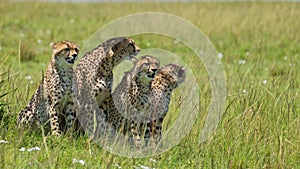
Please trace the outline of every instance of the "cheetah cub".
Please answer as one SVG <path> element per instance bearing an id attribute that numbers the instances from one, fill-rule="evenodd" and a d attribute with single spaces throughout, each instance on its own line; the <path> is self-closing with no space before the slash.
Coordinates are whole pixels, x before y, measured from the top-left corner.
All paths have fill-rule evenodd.
<path id="1" fill-rule="evenodd" d="M 137 127 L 140 122 L 146 120 L 140 117 L 145 117 L 144 113 L 146 113 L 150 110 L 151 104 L 150 96 L 151 94 L 151 83 L 155 77 L 160 65 L 159 60 L 149 55 L 145 55 L 137 59 L 134 63 L 134 67 L 130 71 L 126 72 L 122 80 L 118 86 L 117 86 L 112 95 L 107 101 L 108 108 L 102 107 L 108 111 L 107 120 L 116 131 L 128 135 L 129 137 L 133 137 L 134 143 L 137 147 L 141 147 L 141 134 Z"/>
<path id="2" fill-rule="evenodd" d="M 50 47 L 52 47 L 52 59 L 49 65 L 45 75 L 42 80 L 38 88 L 31 99 L 29 103 L 19 114 L 17 122 L 18 122 L 19 126 L 23 125 L 27 125 L 31 126 L 36 125 L 38 126 L 46 124 L 49 125 L 48 122 L 50 122 L 51 132 L 54 135 L 61 135 L 63 130 L 72 128 L 75 116 L 73 100 L 72 93 L 73 93 L 72 89 L 73 71 L 73 65 L 78 55 L 79 51 L 79 47 L 76 43 L 65 40 L 60 42 L 50 44 Z"/>
<path id="3" fill-rule="evenodd" d="M 150 142 L 151 146 L 156 146 L 161 141 L 162 135 L 162 123 L 168 111 L 173 90 L 179 86 L 184 81 L 186 68 L 177 64 L 169 64 L 159 68 L 159 61 L 155 58 L 151 56 L 144 56 L 139 58 L 133 69 L 125 74 L 120 84 L 116 88 L 112 95 L 112 99 L 108 101 L 110 105 L 108 109 L 109 111 L 108 122 L 117 130 L 123 127 L 125 131 L 124 134 L 130 133 L 129 137 L 132 137 L 136 147 L 141 148 L 142 144 L 142 140 L 144 140 L 146 145 Z"/>
<path id="4" fill-rule="evenodd" d="M 172 63 L 164 66 L 160 68 L 157 74 L 151 83 L 151 103 L 152 105 L 149 113 L 151 117 L 151 121 L 145 124 L 140 124 L 139 127 L 144 134 L 146 141 L 150 139 L 150 145 L 155 146 L 160 142 L 162 138 L 162 124 L 164 119 L 167 114 L 169 107 L 170 102 L 173 91 L 175 89 L 184 82 L 186 75 L 186 68 L 177 64 Z"/>

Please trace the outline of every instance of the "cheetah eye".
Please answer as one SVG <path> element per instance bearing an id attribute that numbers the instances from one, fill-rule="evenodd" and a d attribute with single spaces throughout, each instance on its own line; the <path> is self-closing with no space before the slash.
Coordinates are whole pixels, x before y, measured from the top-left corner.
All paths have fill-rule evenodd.
<path id="1" fill-rule="evenodd" d="M 77 48 L 75 48 L 76 53 L 80 52 L 79 51 L 79 49 Z"/>
<path id="2" fill-rule="evenodd" d="M 65 48 L 64 50 L 68 52 L 70 51 L 70 48 Z"/>
<path id="3" fill-rule="evenodd" d="M 150 64 L 148 63 L 144 63 L 143 66 L 145 68 L 149 68 L 150 66 Z"/>

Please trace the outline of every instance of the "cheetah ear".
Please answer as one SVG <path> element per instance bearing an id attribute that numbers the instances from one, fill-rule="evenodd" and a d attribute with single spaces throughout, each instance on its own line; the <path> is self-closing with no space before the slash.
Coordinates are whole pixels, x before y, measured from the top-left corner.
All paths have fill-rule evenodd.
<path id="1" fill-rule="evenodd" d="M 186 71 L 186 67 L 182 66 L 180 69 L 181 72 L 185 73 Z"/>
<path id="2" fill-rule="evenodd" d="M 127 46 L 130 42 L 131 41 L 127 38 L 123 37 L 122 39 L 117 42 L 113 45 L 112 50 L 113 52 L 120 51 L 123 47 Z"/>
<path id="3" fill-rule="evenodd" d="M 52 47 L 52 49 L 55 49 L 55 44 L 56 43 L 52 42 L 50 43 L 50 47 Z"/>
<path id="4" fill-rule="evenodd" d="M 178 71 L 178 84 L 180 84 L 185 80 L 186 74 L 186 67 L 182 66 Z"/>
<path id="5" fill-rule="evenodd" d="M 137 64 L 137 63 L 139 59 L 135 58 L 136 59 L 132 59 L 132 62 L 135 64 L 133 65 Z"/>

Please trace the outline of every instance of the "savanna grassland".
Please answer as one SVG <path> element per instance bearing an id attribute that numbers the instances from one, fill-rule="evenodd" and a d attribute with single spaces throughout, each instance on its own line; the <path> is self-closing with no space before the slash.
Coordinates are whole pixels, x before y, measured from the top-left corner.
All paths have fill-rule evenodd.
<path id="1" fill-rule="evenodd" d="M 0 144 L 0 168 L 130 168 L 146 166 L 150 168 L 299 168 L 300 164 L 300 60 L 300 3 L 265 3 L 261 2 L 203 3 L 59 3 L 33 2 L 11 2 L 1 1 L 0 7 L 0 140 L 8 141 Z M 173 14 L 183 18 L 194 24 L 208 36 L 218 52 L 225 70 L 227 85 L 227 95 L 226 108 L 217 129 L 206 142 L 199 144 L 199 136 L 211 97 L 211 90 L 206 70 L 200 62 L 198 66 L 187 56 L 194 55 L 181 44 L 174 44 L 172 40 L 148 35 L 135 37 L 136 43 L 142 48 L 161 48 L 171 51 L 181 57 L 191 68 L 199 86 L 200 106 L 199 115 L 192 129 L 188 134 L 179 144 L 163 154 L 149 158 L 135 159 L 123 157 L 107 152 L 96 144 L 86 145 L 87 137 L 78 137 L 74 138 L 67 135 L 57 138 L 49 136 L 45 137 L 39 132 L 30 132 L 19 130 L 16 124 L 18 112 L 25 107 L 38 85 L 50 59 L 51 51 L 49 46 L 50 42 L 67 39 L 78 43 L 83 47 L 86 40 L 101 27 L 113 20 L 123 16 L 139 12 L 164 12 Z M 73 163 L 73 158 L 84 160 L 85 164 Z M 41 150 L 31 151 L 26 151 L 34 146 Z M 24 152 L 19 150 L 23 147 L 27 148 Z"/>

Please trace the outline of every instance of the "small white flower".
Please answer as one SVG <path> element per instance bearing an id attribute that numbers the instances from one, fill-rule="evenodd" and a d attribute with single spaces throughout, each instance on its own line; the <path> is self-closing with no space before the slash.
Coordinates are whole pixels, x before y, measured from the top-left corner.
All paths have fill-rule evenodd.
<path id="1" fill-rule="evenodd" d="M 41 44 L 43 41 L 40 39 L 38 39 L 37 42 L 39 44 Z"/>
<path id="2" fill-rule="evenodd" d="M 175 39 L 173 42 L 173 44 L 181 43 L 180 42 L 180 40 L 179 39 Z"/>
<path id="3" fill-rule="evenodd" d="M 22 147 L 18 150 L 23 152 L 27 149 L 25 147 Z"/>
<path id="4" fill-rule="evenodd" d="M 150 159 L 149 158 L 150 162 L 156 163 L 157 161 L 155 159 L 151 158 Z"/>
<path id="5" fill-rule="evenodd" d="M 246 52 L 245 55 L 248 56 L 250 55 L 250 52 Z"/>
<path id="6" fill-rule="evenodd" d="M 73 19 L 70 19 L 70 23 L 73 23 L 71 24 L 75 23 L 75 19 L 71 18 Z"/>
<path id="7" fill-rule="evenodd" d="M 82 160 L 77 161 L 82 165 L 85 165 L 85 162 Z"/>
<path id="8" fill-rule="evenodd" d="M 144 166 L 144 165 L 140 165 L 140 167 L 141 169 L 153 169 L 147 166 Z M 154 168 L 153 168 L 154 169 Z"/>
<path id="9" fill-rule="evenodd" d="M 265 86 L 267 84 L 267 80 L 263 80 L 262 82 Z"/>
<path id="10" fill-rule="evenodd" d="M 245 89 L 242 91 L 245 95 L 247 93 L 246 89 Z"/>
<path id="11" fill-rule="evenodd" d="M 32 76 L 25 76 L 26 81 L 27 80 L 31 80 L 32 78 Z"/>
<path id="12" fill-rule="evenodd" d="M 25 36 L 25 34 L 24 33 L 20 33 L 19 36 L 20 38 L 24 38 Z"/>
<path id="13" fill-rule="evenodd" d="M 220 61 L 223 57 L 223 53 L 218 53 L 218 57 Z"/>
<path id="14" fill-rule="evenodd" d="M 243 65 L 246 64 L 246 60 L 239 60 L 238 63 L 239 64 Z"/>
<path id="15" fill-rule="evenodd" d="M 113 149 L 111 147 L 107 146 L 106 145 L 106 149 L 111 150 L 109 151 L 113 151 Z"/>
<path id="16" fill-rule="evenodd" d="M 119 169 L 123 168 L 119 165 L 120 164 L 115 163 L 115 166 Z"/>
<path id="17" fill-rule="evenodd" d="M 50 28 L 49 30 L 48 28 L 46 31 L 46 34 L 50 34 L 51 32 Z"/>
<path id="18" fill-rule="evenodd" d="M 148 41 L 146 44 L 147 47 L 150 47 L 151 45 L 150 41 L 149 43 Z"/>
<path id="19" fill-rule="evenodd" d="M 284 56 L 283 59 L 286 60 L 288 59 L 288 56 Z"/>
<path id="20" fill-rule="evenodd" d="M 9 142 L 5 140 L 0 140 L 0 143 L 8 144 Z"/>
<path id="21" fill-rule="evenodd" d="M 80 163 L 81 165 L 85 165 L 85 162 L 82 160 L 78 160 L 75 158 L 73 158 L 72 161 L 74 163 Z"/>
<path id="22" fill-rule="evenodd" d="M 40 151 L 41 150 L 40 147 L 34 147 L 30 148 L 27 150 L 28 152 L 35 151 Z"/>

